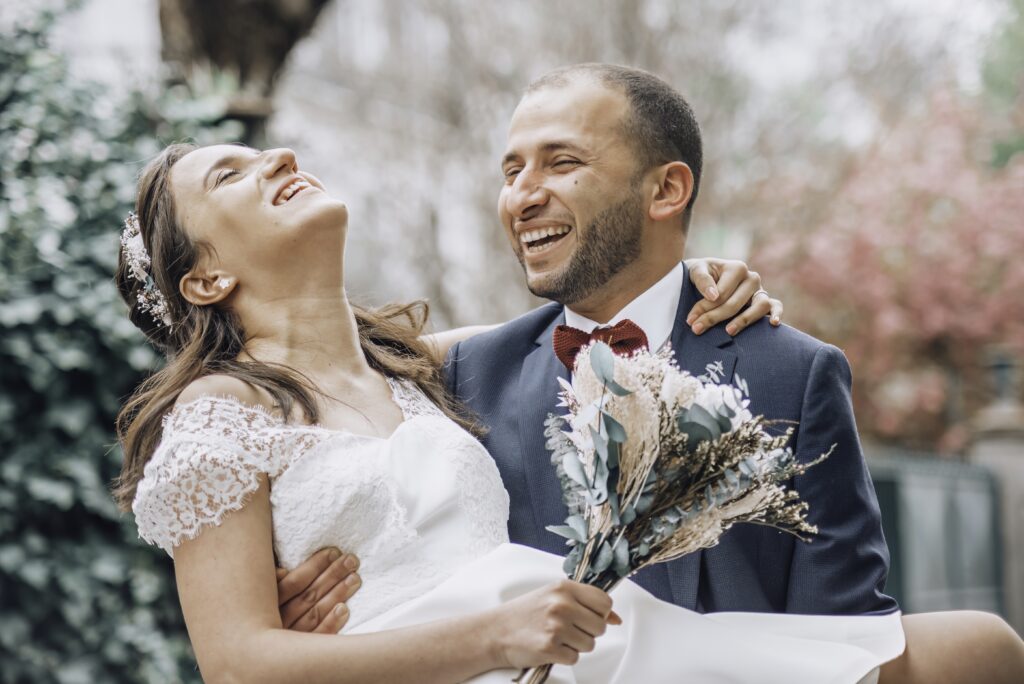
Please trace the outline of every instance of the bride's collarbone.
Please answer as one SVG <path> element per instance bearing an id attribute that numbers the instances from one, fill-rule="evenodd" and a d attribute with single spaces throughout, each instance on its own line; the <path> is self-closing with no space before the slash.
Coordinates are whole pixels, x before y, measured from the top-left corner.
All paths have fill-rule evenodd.
<path id="1" fill-rule="evenodd" d="M 405 419 L 403 412 L 396 402 L 390 384 L 381 376 L 379 384 L 371 381 L 351 382 L 333 386 L 322 391 L 316 399 L 320 413 L 316 425 L 325 429 L 374 437 L 385 438 L 392 434 Z"/>

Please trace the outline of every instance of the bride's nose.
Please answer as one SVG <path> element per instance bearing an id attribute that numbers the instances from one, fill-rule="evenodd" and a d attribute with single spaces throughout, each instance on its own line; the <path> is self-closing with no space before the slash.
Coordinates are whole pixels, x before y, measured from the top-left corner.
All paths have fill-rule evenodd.
<path id="1" fill-rule="evenodd" d="M 268 179 L 272 178 L 282 171 L 294 173 L 298 170 L 296 157 L 293 150 L 286 148 L 277 148 L 264 151 L 264 159 L 261 171 L 264 177 Z"/>

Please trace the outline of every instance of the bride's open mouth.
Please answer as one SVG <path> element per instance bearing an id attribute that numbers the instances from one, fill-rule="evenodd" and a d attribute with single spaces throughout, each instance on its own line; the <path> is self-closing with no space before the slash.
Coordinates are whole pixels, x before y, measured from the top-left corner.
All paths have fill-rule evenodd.
<path id="1" fill-rule="evenodd" d="M 526 230 L 519 234 L 519 240 L 526 254 L 539 254 L 548 251 L 565 239 L 572 229 L 567 225 L 557 225 Z"/>
<path id="2" fill-rule="evenodd" d="M 280 190 L 276 196 L 273 203 L 277 207 L 285 204 L 302 192 L 313 187 L 306 179 L 298 178 Z"/>

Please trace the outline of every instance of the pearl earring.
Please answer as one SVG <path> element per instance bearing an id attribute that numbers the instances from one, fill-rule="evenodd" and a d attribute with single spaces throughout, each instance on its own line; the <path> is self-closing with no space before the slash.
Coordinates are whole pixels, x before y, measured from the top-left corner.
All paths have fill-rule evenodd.
<path id="1" fill-rule="evenodd" d="M 229 279 L 225 278 L 222 278 L 218 281 L 218 285 L 222 290 L 226 290 L 231 284 Z"/>

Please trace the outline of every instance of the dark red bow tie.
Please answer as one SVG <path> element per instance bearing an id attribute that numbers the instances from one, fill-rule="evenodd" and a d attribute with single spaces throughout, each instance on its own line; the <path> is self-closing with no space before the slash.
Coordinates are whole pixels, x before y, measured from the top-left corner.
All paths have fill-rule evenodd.
<path id="1" fill-rule="evenodd" d="M 616 355 L 628 355 L 637 350 L 648 348 L 648 340 L 643 330 L 629 319 L 625 319 L 613 326 L 598 327 L 591 334 L 570 326 L 560 325 L 556 327 L 553 337 L 553 345 L 555 354 L 571 373 L 573 371 L 575 360 L 581 348 L 595 341 L 601 341 L 609 345 Z"/>

